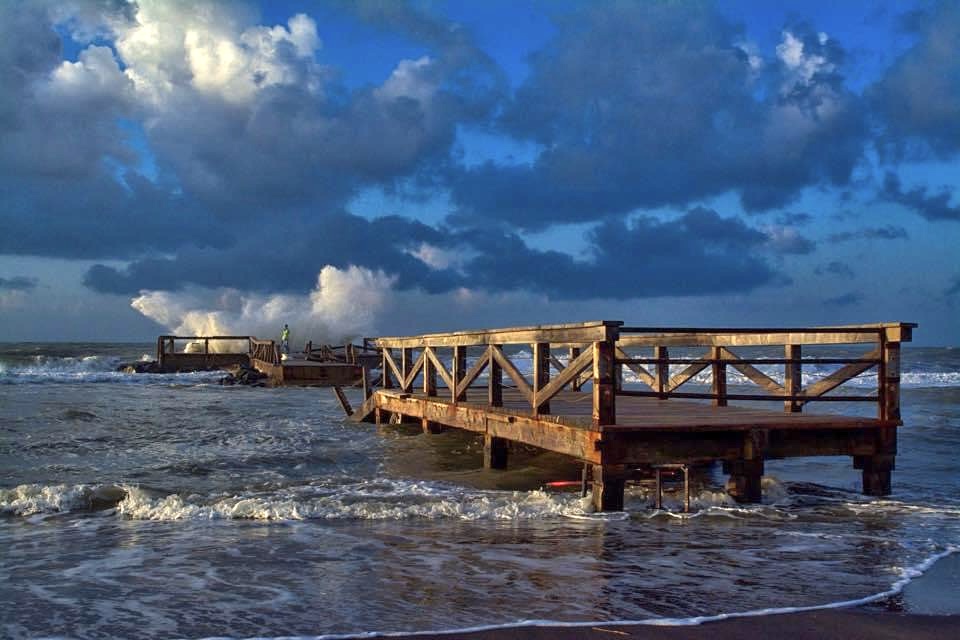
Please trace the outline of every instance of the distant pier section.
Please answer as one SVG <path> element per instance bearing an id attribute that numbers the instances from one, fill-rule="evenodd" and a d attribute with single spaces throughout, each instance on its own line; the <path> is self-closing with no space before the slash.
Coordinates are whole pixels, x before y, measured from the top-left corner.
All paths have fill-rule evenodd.
<path id="1" fill-rule="evenodd" d="M 483 434 L 485 467 L 499 469 L 507 467 L 509 443 L 521 443 L 564 454 L 583 463 L 583 489 L 592 484 L 592 500 L 597 510 L 622 510 L 625 483 L 642 474 L 646 477 L 681 470 L 685 477 L 690 466 L 721 462 L 728 477 L 727 491 L 740 502 L 759 502 L 765 460 L 808 456 L 850 456 L 854 467 L 862 471 L 863 492 L 874 497 L 890 494 L 900 424 L 900 346 L 912 339 L 913 322 L 808 328 L 710 328 L 630 327 L 617 320 L 370 339 L 370 343 L 381 350 L 382 387 L 365 387 L 365 402 L 353 418 L 380 423 L 417 421 L 428 434 L 450 427 Z M 802 413 L 806 406 L 823 402 L 873 404 L 871 414 Z M 532 366 L 520 367 L 520 358 L 532 359 Z M 835 346 L 845 347 L 837 357 Z"/>
<path id="2" fill-rule="evenodd" d="M 253 336 L 186 336 L 162 335 L 157 338 L 156 353 L 158 369 L 163 372 L 227 369 L 231 367 L 250 367 L 266 375 L 272 384 L 290 384 L 340 387 L 362 383 L 366 370 L 379 364 L 378 350 L 367 345 L 321 345 L 315 348 L 309 341 L 303 351 L 284 358 L 276 341 L 260 339 Z"/>

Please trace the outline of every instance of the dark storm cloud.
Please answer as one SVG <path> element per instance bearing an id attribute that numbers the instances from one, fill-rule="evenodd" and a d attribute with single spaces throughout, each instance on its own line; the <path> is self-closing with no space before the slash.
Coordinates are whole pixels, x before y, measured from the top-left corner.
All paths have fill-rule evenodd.
<path id="1" fill-rule="evenodd" d="M 21 276 L 14 276 L 9 278 L 0 277 L 0 291 L 6 290 L 11 291 L 25 291 L 33 289 L 37 287 L 38 283 L 37 279 Z"/>
<path id="2" fill-rule="evenodd" d="M 734 218 L 725 218 L 711 210 L 697 208 L 670 222 L 642 216 L 629 223 L 609 220 L 587 233 L 588 253 L 582 261 L 562 252 L 530 248 L 517 234 L 480 229 L 445 232 L 396 216 L 371 220 L 345 214 L 330 218 L 328 226 L 278 230 L 265 227 L 251 244 L 242 241 L 227 250 L 184 248 L 176 257 L 135 261 L 124 270 L 97 264 L 87 272 L 86 284 L 97 291 L 132 294 L 144 289 L 177 289 L 185 286 L 228 287 L 241 283 L 250 290 L 297 292 L 311 289 L 320 268 L 328 264 L 340 267 L 358 265 L 398 275 L 397 289 L 419 288 L 437 293 L 464 286 L 491 291 L 522 289 L 545 293 L 555 299 L 598 297 L 625 299 L 644 296 L 705 294 L 748 290 L 783 279 L 762 257 L 769 248 L 767 235 Z M 460 268 L 433 268 L 413 255 L 424 244 L 464 255 Z M 263 251 L 262 247 L 283 246 L 283 251 Z M 655 273 L 666 273 L 669 277 L 651 277 Z"/>
<path id="3" fill-rule="evenodd" d="M 945 187 L 938 193 L 930 195 L 925 187 L 917 187 L 904 191 L 898 177 L 893 172 L 887 172 L 879 198 L 897 203 L 931 221 L 947 220 L 952 221 L 960 221 L 960 205 L 951 206 L 950 202 L 954 193 Z M 960 121 L 956 124 L 960 128 Z"/>
<path id="4" fill-rule="evenodd" d="M 836 243 L 862 239 L 892 240 L 905 239 L 909 237 L 907 230 L 905 228 L 893 225 L 888 225 L 880 227 L 870 227 L 859 229 L 855 231 L 847 231 L 830 234 L 827 238 L 829 242 Z"/>
<path id="5" fill-rule="evenodd" d="M 354 215 L 341 214 L 329 216 L 322 220 L 299 219 L 289 226 L 279 226 L 269 223 L 256 228 L 226 249 L 183 248 L 175 257 L 139 259 L 122 269 L 96 264 L 86 273 L 85 284 L 97 291 L 132 295 L 143 289 L 177 290 L 187 285 L 210 287 L 242 287 L 249 290 L 267 292 L 300 292 L 310 290 L 315 284 L 318 271 L 327 264 L 343 268 L 354 265 L 383 270 L 398 277 L 396 286 L 403 289 L 419 287 L 431 292 L 446 291 L 461 283 L 455 272 L 432 269 L 411 254 L 423 242 L 441 245 L 449 240 L 433 228 L 407 219 L 391 216 L 370 221 Z"/>
<path id="6" fill-rule="evenodd" d="M 838 296 L 825 299 L 822 303 L 826 306 L 835 307 L 842 307 L 851 306 L 862 302 L 863 298 L 862 294 L 854 292 L 849 292 Z"/>
<path id="7" fill-rule="evenodd" d="M 739 45 L 744 35 L 706 4 L 683 3 L 591 4 L 559 21 L 557 37 L 531 57 L 532 72 L 505 108 L 499 125 L 512 137 L 538 142 L 544 150 L 532 165 L 506 166 L 490 163 L 451 172 L 452 196 L 459 210 L 452 220 L 464 223 L 477 218 L 490 218 L 536 230 L 554 223 L 596 220 L 640 208 L 683 204 L 729 191 L 738 192 L 747 210 L 762 210 L 785 205 L 807 186 L 824 183 L 844 186 L 861 154 L 866 131 L 858 99 L 844 89 L 840 72 L 844 53 L 834 41 L 823 41 L 809 26 L 792 26 L 779 61 L 766 60 L 763 68 Z"/>
<path id="8" fill-rule="evenodd" d="M 809 186 L 851 187 L 850 174 L 876 130 L 893 146 L 922 138 L 942 155 L 960 149 L 956 136 L 956 60 L 941 50 L 952 37 L 957 12 L 949 7 L 913 17 L 917 44 L 862 98 L 844 86 L 845 50 L 807 24 L 788 24 L 777 52 L 755 52 L 739 28 L 702 3 L 605 3 L 580 5 L 558 21 L 556 36 L 530 59 L 530 73 L 512 94 L 502 73 L 466 30 L 412 4 L 374 1 L 339 5 L 361 19 L 424 46 L 427 56 L 398 62 L 381 84 L 357 87 L 339 81 L 340 71 L 324 67 L 311 21 L 259 30 L 248 10 L 233 3 L 181 4 L 173 11 L 133 15 L 136 4 L 105 2 L 0 4 L 0 253 L 128 261 L 124 268 L 97 264 L 86 275 L 87 286 L 111 294 L 199 286 L 292 292 L 311 290 L 321 267 L 357 265 L 386 271 L 400 288 L 442 292 L 465 286 L 489 290 L 528 289 L 558 298 L 690 295 L 744 291 L 787 279 L 769 263 L 776 254 L 811 254 L 817 245 L 795 229 L 812 221 L 810 213 L 780 213 L 769 227 L 691 205 L 732 191 L 750 214 L 784 206 Z M 370 220 L 344 213 L 351 198 L 370 186 L 397 193 L 424 185 L 431 196 L 449 189 L 454 209 L 448 225 L 434 227 L 394 215 Z M 530 164 L 459 164 L 455 141 L 464 125 L 513 138 L 542 150 Z M 571 222 L 588 224 L 587 251 L 582 257 L 532 248 L 519 233 Z M 904 192 L 893 175 L 881 194 L 932 219 L 958 219 L 945 196 L 918 187 Z M 111 44 L 84 49 L 76 62 L 62 64 L 62 43 L 53 22 L 64 17 L 75 38 Z M 832 234 L 828 241 L 906 238 L 906 229 L 888 225 Z M 687 212 L 672 218 L 642 215 L 645 209 L 664 206 Z M 169 39 L 131 37 L 138 27 L 160 29 Z M 223 59 L 205 47 L 234 46 Z"/>
<path id="9" fill-rule="evenodd" d="M 733 218 L 724 218 L 711 210 L 697 208 L 674 220 L 663 222 L 645 215 L 630 222 L 606 221 L 588 233 L 589 254 L 586 260 L 577 260 L 562 252 L 530 250 L 515 234 L 486 232 L 476 234 L 474 245 L 480 255 L 466 265 L 472 285 L 495 290 L 506 287 L 543 291 L 555 299 L 571 299 L 597 297 L 624 299 L 648 296 L 709 294 L 749 290 L 774 281 L 779 276 L 758 253 L 767 241 L 766 235 Z"/>
<path id="10" fill-rule="evenodd" d="M 960 150 L 960 58 L 957 54 L 960 41 L 960 4 L 952 0 L 945 0 L 907 14 L 903 27 L 917 39 L 915 45 L 894 63 L 892 67 L 868 93 L 873 111 L 883 123 L 884 132 L 881 140 L 887 144 L 886 150 L 900 156 L 918 151 L 918 146 L 929 150 L 941 158 L 949 158 Z"/>

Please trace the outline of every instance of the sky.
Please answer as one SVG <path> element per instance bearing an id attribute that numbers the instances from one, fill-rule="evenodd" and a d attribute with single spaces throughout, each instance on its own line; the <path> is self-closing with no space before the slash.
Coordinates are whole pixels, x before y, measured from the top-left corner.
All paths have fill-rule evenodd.
<path id="1" fill-rule="evenodd" d="M 916 344 L 960 344 L 960 2 L 546 1 L 318 1 L 12 0 L 0 6 L 0 341 L 149 340 L 162 332 L 272 335 L 289 322 L 295 341 L 607 319 L 643 326 L 803 326 L 897 321 L 918 322 Z"/>

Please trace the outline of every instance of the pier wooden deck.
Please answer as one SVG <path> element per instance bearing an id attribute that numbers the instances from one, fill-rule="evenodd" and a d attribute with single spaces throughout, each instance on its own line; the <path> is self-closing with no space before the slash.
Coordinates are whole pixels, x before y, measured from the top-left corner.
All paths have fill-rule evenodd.
<path id="1" fill-rule="evenodd" d="M 321 345 L 316 348 L 309 341 L 303 351 L 286 358 L 282 357 L 279 346 L 274 340 L 259 339 L 253 336 L 182 336 L 164 335 L 157 338 L 157 361 L 161 370 L 169 372 L 224 368 L 236 365 L 250 366 L 267 375 L 272 384 L 281 385 L 347 386 L 359 383 L 363 378 L 365 366 L 369 366 L 372 358 L 379 359 L 378 351 L 365 345 Z"/>
<path id="2" fill-rule="evenodd" d="M 622 510 L 624 485 L 636 470 L 721 461 L 730 477 L 726 489 L 740 502 L 760 501 L 764 460 L 790 457 L 849 455 L 862 473 L 865 494 L 889 495 L 899 425 L 899 344 L 911 340 L 914 323 L 890 323 L 836 327 L 765 329 L 644 328 L 623 326 L 618 320 L 586 323 L 475 331 L 374 339 L 373 343 L 382 349 L 382 388 L 371 392 L 356 418 L 383 422 L 392 418 L 418 420 L 426 433 L 452 427 L 484 434 L 484 466 L 505 469 L 509 442 L 520 442 L 571 456 L 591 467 L 593 502 L 598 510 Z M 873 403 L 876 417 L 801 413 L 810 402 Z M 837 393 L 844 383 L 867 374 L 877 376 L 873 389 L 856 386 L 857 393 Z M 803 366 L 834 367 L 804 387 Z M 829 345 L 857 345 L 857 356 L 838 357 L 829 354 Z M 531 373 L 521 374 L 517 345 L 524 345 L 532 358 Z M 728 370 L 736 370 L 744 379 L 731 391 Z M 768 373 L 772 367 L 783 368 L 782 383 Z M 710 390 L 696 390 L 696 378 L 706 378 Z M 742 356 L 732 349 L 743 347 L 763 355 Z M 638 383 L 624 383 L 624 371 L 631 371 Z M 782 403 L 783 411 L 770 408 L 771 403 Z"/>

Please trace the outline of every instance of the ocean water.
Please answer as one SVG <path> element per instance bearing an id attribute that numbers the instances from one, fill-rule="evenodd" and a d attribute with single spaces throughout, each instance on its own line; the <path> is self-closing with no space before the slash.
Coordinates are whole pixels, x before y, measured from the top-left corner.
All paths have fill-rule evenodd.
<path id="1" fill-rule="evenodd" d="M 382 427 L 346 423 L 330 389 L 220 387 L 217 373 L 161 375 L 115 373 L 117 363 L 144 358 L 151 345 L 59 344 L 4 344 L 0 354 L 0 637 L 141 638 L 270 637 L 454 629 L 537 620 L 573 623 L 624 620 L 679 624 L 713 616 L 864 601 L 895 593 L 936 559 L 960 548 L 960 349 L 903 349 L 902 427 L 892 496 L 880 500 L 859 495 L 860 479 L 848 458 L 814 458 L 767 462 L 763 504 L 739 507 L 726 497 L 719 467 L 695 473 L 693 513 L 682 514 L 673 488 L 663 511 L 654 511 L 651 487 L 642 483 L 628 487 L 625 513 L 594 514 L 577 493 L 543 491 L 546 481 L 579 478 L 579 465 L 558 455 L 528 450 L 511 452 L 510 470 L 483 471 L 478 438 L 455 430 L 428 436 L 406 426 Z M 873 412 L 873 406 L 822 403 L 814 411 Z"/>

